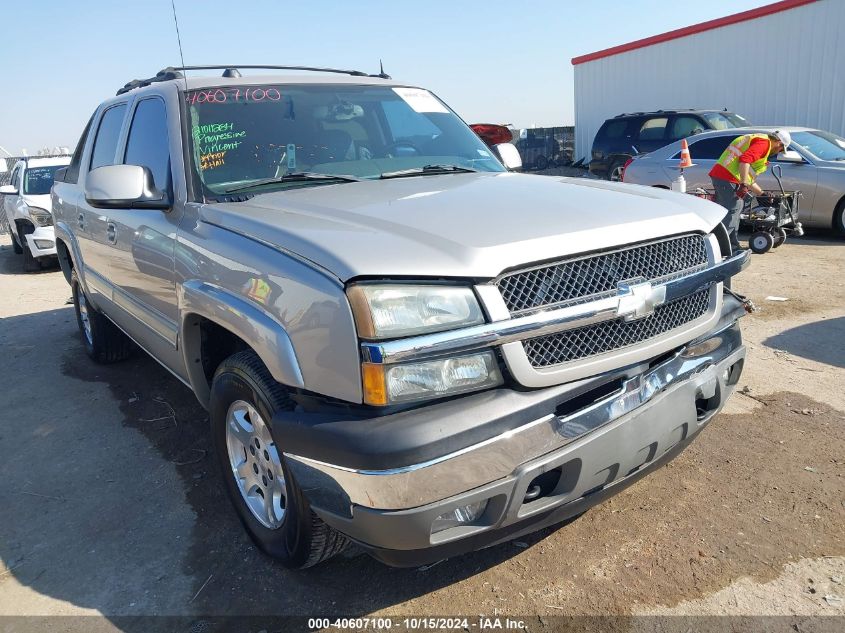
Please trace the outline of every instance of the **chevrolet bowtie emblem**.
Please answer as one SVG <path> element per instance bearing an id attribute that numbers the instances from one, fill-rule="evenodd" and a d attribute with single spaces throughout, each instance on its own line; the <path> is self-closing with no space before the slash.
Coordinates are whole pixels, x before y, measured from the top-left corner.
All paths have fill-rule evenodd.
<path id="1" fill-rule="evenodd" d="M 653 313 L 654 309 L 665 302 L 666 289 L 663 285 L 655 287 L 649 282 L 628 281 L 618 283 L 618 295 L 617 316 L 622 317 L 628 322 L 646 317 Z"/>

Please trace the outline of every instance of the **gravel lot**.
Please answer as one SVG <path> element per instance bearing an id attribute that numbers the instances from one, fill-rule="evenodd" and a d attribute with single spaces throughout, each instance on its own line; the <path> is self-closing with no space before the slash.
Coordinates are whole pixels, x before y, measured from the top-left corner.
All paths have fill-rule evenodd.
<path id="1" fill-rule="evenodd" d="M 6 385 L 0 396 L 0 615 L 104 614 L 109 617 L 140 614 L 206 615 L 283 614 L 531 614 L 542 631 L 542 616 L 573 614 L 781 614 L 845 616 L 845 302 L 845 241 L 820 233 L 788 241 L 784 247 L 753 260 L 734 286 L 752 297 L 762 310 L 742 322 L 750 353 L 741 387 L 726 409 L 681 457 L 569 525 L 423 569 L 392 570 L 355 551 L 307 572 L 289 572 L 258 553 L 236 522 L 210 457 L 206 415 L 187 389 L 144 354 L 111 368 L 91 364 L 83 352 L 64 279 L 58 270 L 25 275 L 7 236 L 0 236 L 0 372 Z M 810 631 L 815 620 L 806 619 L 797 630 Z M 770 294 L 789 298 L 784 303 L 765 300 Z"/>

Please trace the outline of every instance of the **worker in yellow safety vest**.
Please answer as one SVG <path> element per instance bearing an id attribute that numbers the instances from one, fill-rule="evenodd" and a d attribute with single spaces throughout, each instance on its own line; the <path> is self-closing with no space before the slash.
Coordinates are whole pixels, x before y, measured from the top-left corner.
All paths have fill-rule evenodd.
<path id="1" fill-rule="evenodd" d="M 769 156 L 783 152 L 791 142 L 790 132 L 783 130 L 776 130 L 769 133 L 756 133 L 743 135 L 735 139 L 725 150 L 709 173 L 715 190 L 716 202 L 728 210 L 722 222 L 728 232 L 733 252 L 740 248 L 737 236 L 741 212 L 746 198 L 750 192 L 756 195 L 761 195 L 763 191 L 756 181 L 758 176 L 767 170 Z"/>

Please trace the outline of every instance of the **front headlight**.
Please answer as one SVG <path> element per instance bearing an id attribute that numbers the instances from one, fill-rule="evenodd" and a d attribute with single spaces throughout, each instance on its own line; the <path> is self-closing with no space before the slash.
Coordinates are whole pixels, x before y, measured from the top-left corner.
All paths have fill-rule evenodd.
<path id="1" fill-rule="evenodd" d="M 391 365 L 363 363 L 364 400 L 368 404 L 380 406 L 417 401 L 460 394 L 501 385 L 503 381 L 496 359 L 492 350 L 469 355 L 421 362 Z"/>
<path id="2" fill-rule="evenodd" d="M 53 224 L 53 215 L 48 211 L 39 207 L 27 206 L 28 213 L 34 224 L 39 227 L 52 226 Z"/>
<path id="3" fill-rule="evenodd" d="M 484 323 L 484 316 L 471 288 L 439 285 L 361 284 L 350 286 L 348 293 L 359 335 L 366 339 L 388 339 L 442 331 Z"/>

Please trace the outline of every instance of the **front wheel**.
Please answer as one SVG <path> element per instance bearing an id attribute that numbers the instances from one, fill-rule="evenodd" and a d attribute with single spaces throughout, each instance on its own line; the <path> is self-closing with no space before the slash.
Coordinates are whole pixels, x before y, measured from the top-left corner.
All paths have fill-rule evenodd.
<path id="1" fill-rule="evenodd" d="M 224 361 L 215 372 L 211 389 L 210 414 L 214 451 L 221 469 L 227 492 L 246 531 L 261 550 L 292 568 L 310 567 L 339 553 L 347 544 L 347 539 L 324 523 L 311 509 L 306 498 L 286 466 L 282 450 L 272 432 L 272 419 L 275 414 L 293 409 L 294 404 L 282 386 L 274 380 L 254 351 L 248 350 L 233 355 Z"/>
<path id="2" fill-rule="evenodd" d="M 782 228 L 778 228 L 774 237 L 773 246 L 775 249 L 779 247 L 786 241 L 787 235 L 786 230 Z"/>
<path id="3" fill-rule="evenodd" d="M 774 238 L 770 233 L 763 231 L 759 231 L 752 234 L 749 239 L 749 246 L 752 251 L 757 254 L 763 254 L 771 250 L 774 245 Z"/>
<path id="4" fill-rule="evenodd" d="M 547 157 L 543 155 L 539 155 L 535 161 L 535 168 L 541 171 L 547 169 L 549 166 L 549 162 Z"/>

